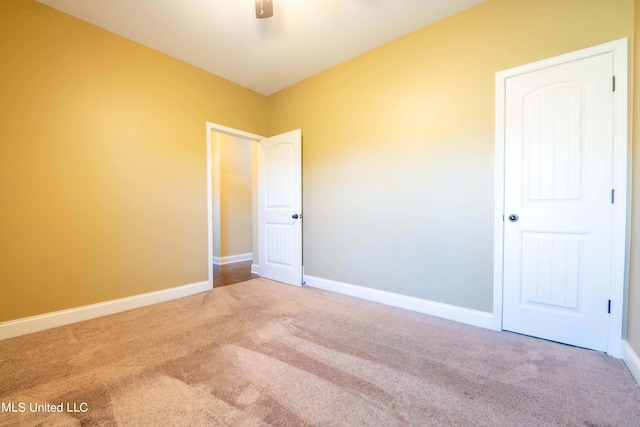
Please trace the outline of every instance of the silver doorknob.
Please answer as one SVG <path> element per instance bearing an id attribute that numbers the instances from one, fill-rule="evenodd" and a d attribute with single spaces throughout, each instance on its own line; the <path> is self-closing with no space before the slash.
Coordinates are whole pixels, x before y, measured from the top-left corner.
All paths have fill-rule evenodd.
<path id="1" fill-rule="evenodd" d="M 511 222 L 517 222 L 519 220 L 519 216 L 516 214 L 510 214 L 512 215 L 508 215 L 510 216 L 508 217 Z"/>

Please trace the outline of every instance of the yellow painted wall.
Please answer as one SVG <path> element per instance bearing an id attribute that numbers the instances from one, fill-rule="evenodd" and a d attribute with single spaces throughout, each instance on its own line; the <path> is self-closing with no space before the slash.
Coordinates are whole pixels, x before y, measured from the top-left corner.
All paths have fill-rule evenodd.
<path id="1" fill-rule="evenodd" d="M 634 37 L 634 0 L 490 0 L 397 40 L 283 90 L 269 97 L 269 135 L 303 128 L 304 242 L 304 270 L 309 275 L 393 292 L 487 312 L 492 310 L 493 262 L 495 72 L 624 37 Z"/>
<path id="2" fill-rule="evenodd" d="M 204 71 L 29 0 L 1 0 L 0 5 L 0 185 L 0 321 L 4 321 L 207 280 L 206 142 L 206 120 L 257 134 L 267 134 L 267 98 Z"/>
<path id="3" fill-rule="evenodd" d="M 221 134 L 220 155 L 220 188 L 221 194 L 220 199 L 221 203 L 220 212 L 221 221 L 220 234 L 220 256 L 225 257 L 253 253 L 253 192 L 252 141 Z"/>

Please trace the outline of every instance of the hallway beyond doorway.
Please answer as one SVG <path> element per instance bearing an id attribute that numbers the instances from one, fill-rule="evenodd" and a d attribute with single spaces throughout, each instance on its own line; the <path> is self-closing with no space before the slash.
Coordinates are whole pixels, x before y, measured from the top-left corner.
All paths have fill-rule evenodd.
<path id="1" fill-rule="evenodd" d="M 244 261 L 221 265 L 213 265 L 213 288 L 230 285 L 249 280 L 260 277 L 256 274 L 251 274 L 251 267 L 252 261 Z"/>

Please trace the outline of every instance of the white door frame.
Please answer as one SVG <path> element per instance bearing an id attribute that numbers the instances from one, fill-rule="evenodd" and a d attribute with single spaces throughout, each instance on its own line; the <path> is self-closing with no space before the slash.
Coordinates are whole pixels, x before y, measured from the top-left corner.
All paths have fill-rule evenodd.
<path id="1" fill-rule="evenodd" d="M 629 139 L 628 132 L 628 40 L 624 38 L 618 40 L 514 68 L 496 73 L 495 173 L 494 261 L 493 329 L 502 331 L 503 317 L 504 220 L 505 148 L 505 86 L 508 78 L 553 66 L 609 52 L 613 53 L 615 81 L 614 111 L 613 124 L 614 128 L 613 143 L 613 184 L 615 192 L 615 202 L 612 217 L 612 255 L 610 279 L 611 313 L 609 325 L 608 354 L 617 358 L 623 358 L 623 322 L 626 312 L 626 292 L 625 282 L 628 266 L 628 183 L 630 179 L 628 168 Z"/>
<path id="2" fill-rule="evenodd" d="M 207 172 L 207 225 L 208 247 L 207 265 L 208 271 L 208 279 L 209 287 L 213 290 L 213 269 L 211 264 L 213 257 L 213 195 L 212 180 L 213 176 L 212 153 L 212 132 L 216 132 L 247 140 L 252 140 L 259 141 L 265 137 L 210 122 L 206 122 L 206 152 L 207 158 L 206 162 Z"/>

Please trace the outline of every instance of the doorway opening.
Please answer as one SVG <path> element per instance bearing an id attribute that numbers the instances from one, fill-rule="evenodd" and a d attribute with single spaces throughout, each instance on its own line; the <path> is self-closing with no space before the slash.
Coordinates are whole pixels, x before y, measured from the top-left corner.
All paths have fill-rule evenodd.
<path id="1" fill-rule="evenodd" d="M 236 137 L 214 131 L 211 137 L 212 145 L 212 166 L 213 228 L 212 232 L 213 248 L 212 266 L 214 275 L 213 287 L 225 286 L 249 280 L 259 276 L 251 273 L 254 262 L 257 258 L 254 251 L 257 226 L 257 141 Z"/>
<path id="2" fill-rule="evenodd" d="M 258 162 L 257 157 L 258 141 L 264 137 L 207 122 L 207 188 L 208 210 L 208 258 L 209 284 L 211 288 L 245 281 L 258 276 L 258 240 L 257 233 L 258 225 L 257 198 Z"/>

